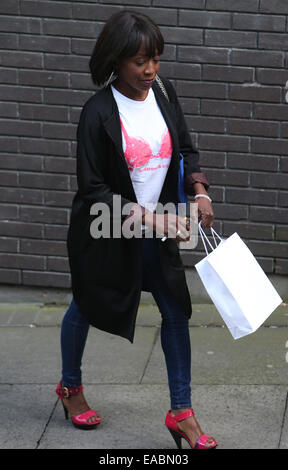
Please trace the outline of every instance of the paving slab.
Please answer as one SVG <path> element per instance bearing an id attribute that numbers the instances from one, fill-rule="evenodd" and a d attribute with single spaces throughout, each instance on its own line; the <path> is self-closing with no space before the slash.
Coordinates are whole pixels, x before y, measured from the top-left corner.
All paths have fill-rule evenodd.
<path id="1" fill-rule="evenodd" d="M 282 424 L 287 395 L 287 386 L 265 385 L 225 385 L 203 386 L 195 385 L 193 388 L 193 405 L 204 431 L 212 432 L 219 441 L 219 449 L 277 449 L 281 440 Z"/>
<path id="2" fill-rule="evenodd" d="M 104 420 L 95 432 L 81 433 L 72 426 L 70 422 L 64 421 L 60 404 L 56 408 L 45 434 L 41 439 L 40 448 L 141 449 L 175 449 L 175 444 L 164 425 L 165 414 L 169 407 L 167 387 L 162 385 L 140 385 L 124 386 L 116 385 L 110 386 L 96 385 L 87 387 L 87 394 L 91 403 L 96 404 L 97 411 L 102 414 Z M 219 442 L 219 449 L 276 449 L 279 443 L 281 426 L 286 398 L 286 387 L 282 386 L 195 386 L 193 405 L 203 429 L 216 437 Z"/>
<path id="3" fill-rule="evenodd" d="M 11 325 L 15 326 L 18 325 L 28 325 L 34 322 L 35 317 L 41 308 L 40 304 L 19 304 L 0 303 L 0 326 L 4 326 Z"/>
<path id="4" fill-rule="evenodd" d="M 0 384 L 0 403 L 1 415 L 0 438 L 0 449 L 36 449 L 39 441 L 44 432 L 51 415 L 56 404 L 56 398 L 55 393 L 52 387 L 41 384 L 23 384 L 19 385 L 11 384 Z"/>
<path id="5" fill-rule="evenodd" d="M 68 306 L 67 304 L 48 304 L 37 302 L 14 303 L 0 302 L 0 326 L 11 325 L 27 325 L 32 324 L 36 326 L 60 326 L 64 315 Z M 192 326 L 223 326 L 224 322 L 221 316 L 213 304 L 196 304 L 194 303 L 192 307 L 193 312 L 189 324 Z M 161 322 L 161 315 L 156 304 L 153 299 L 149 302 L 140 303 L 137 318 L 137 325 L 142 326 L 160 326 Z M 288 327 L 288 303 L 282 303 L 268 318 L 262 326 L 283 326 Z"/>
<path id="6" fill-rule="evenodd" d="M 2 449 L 158 449 L 176 450 L 175 444 L 164 425 L 165 415 L 169 407 L 167 389 L 166 385 L 122 385 L 118 384 L 108 385 L 88 385 L 85 389 L 88 402 L 103 416 L 103 421 L 95 431 L 83 432 L 73 427 L 70 420 L 66 421 L 61 404 L 55 395 L 53 386 L 21 384 L 22 385 L 0 385 L 0 403 L 8 412 L 2 416 L 0 435 L 0 444 Z M 219 442 L 219 449 L 277 449 L 281 438 L 281 427 L 287 391 L 285 386 L 238 386 L 234 385 L 203 386 L 195 385 L 193 404 L 198 419 L 204 431 L 214 436 Z"/>
<path id="7" fill-rule="evenodd" d="M 60 349 L 60 327 L 12 327 L 8 326 L 0 328 L 1 357 L 0 372 L 0 383 L 53 383 L 59 380 L 61 368 Z M 135 344 L 132 345 L 125 339 L 91 328 L 89 332 L 83 359 L 83 381 L 90 383 L 139 383 L 145 371 L 158 330 L 153 328 L 136 327 Z"/>
<path id="8" fill-rule="evenodd" d="M 83 366 L 83 381 L 87 383 L 109 383 L 136 384 L 141 381 L 145 371 L 158 334 L 158 329 L 150 327 L 148 328 L 138 326 L 135 331 L 135 342 L 132 344 L 125 339 L 104 332 L 100 332 L 93 327 L 89 332 L 88 340 L 83 359 L 83 365 L 86 364 L 85 369 Z"/>
<path id="9" fill-rule="evenodd" d="M 282 449 L 288 449 L 288 415 L 287 411 L 288 399 L 288 395 L 287 395 L 285 412 L 284 415 L 283 425 L 279 447 Z"/>
<path id="10" fill-rule="evenodd" d="M 1 359 L 0 364 L 0 383 L 23 384 L 28 383 L 43 384 L 55 381 L 55 377 L 59 378 L 61 368 L 59 352 L 60 351 L 59 328 L 55 327 L 49 328 L 40 328 L 33 326 L 8 326 L 0 328 L 0 338 L 1 350 L 0 355 Z"/>
<path id="11" fill-rule="evenodd" d="M 159 448 L 168 448 L 173 445 L 166 430 L 163 425 L 163 410 L 169 410 L 169 398 L 163 385 L 144 386 L 131 384 L 122 385 L 116 384 L 105 385 L 99 384 L 93 386 L 88 384 L 85 388 L 88 401 L 104 419 L 95 431 L 82 432 L 72 426 L 70 422 L 65 420 L 61 404 L 59 402 L 40 444 L 40 448 L 113 449 Z"/>
<path id="12" fill-rule="evenodd" d="M 192 304 L 192 316 L 190 322 L 190 326 L 221 326 L 225 325 L 224 321 L 214 305 L 215 304 Z M 283 326 L 288 327 L 288 304 L 283 302 L 265 321 L 262 326 Z"/>
<path id="13" fill-rule="evenodd" d="M 197 384 L 288 384 L 288 365 L 287 361 L 288 329 L 282 328 L 263 327 L 253 334 L 235 341 L 227 328 L 215 327 L 199 327 L 190 329 L 193 382 Z M 158 337 L 143 379 L 143 383 L 161 383 L 165 378 L 166 370 L 161 345 L 160 338 Z"/>

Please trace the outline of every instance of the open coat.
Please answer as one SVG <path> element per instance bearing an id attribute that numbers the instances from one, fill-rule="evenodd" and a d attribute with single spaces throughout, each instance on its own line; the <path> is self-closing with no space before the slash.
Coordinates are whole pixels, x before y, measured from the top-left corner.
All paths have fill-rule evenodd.
<path id="1" fill-rule="evenodd" d="M 97 202 L 106 203 L 111 209 L 111 220 L 113 220 L 113 195 L 121 195 L 121 208 L 128 203 L 137 203 L 136 197 L 123 151 L 119 112 L 110 87 L 98 91 L 88 100 L 82 109 L 77 132 L 77 172 L 78 190 L 73 201 L 67 244 L 71 272 L 73 296 L 82 314 L 86 317 L 90 324 L 100 329 L 123 337 L 133 342 L 136 318 L 142 290 L 149 291 L 149 286 L 142 284 L 142 238 L 95 238 L 91 236 L 90 226 L 96 216 L 90 214 L 91 206 Z M 198 154 L 192 146 L 190 136 L 174 89 L 168 80 L 162 78 L 169 96 L 169 103 L 156 83 L 152 84 L 155 96 L 171 135 L 173 151 L 171 160 L 159 199 L 162 204 L 178 202 L 178 183 L 179 151 L 184 155 L 185 181 L 187 194 L 193 194 L 193 183 L 198 181 L 208 187 L 208 183 L 198 164 Z M 190 318 L 192 311 L 190 297 L 186 282 L 185 274 L 177 243 L 172 239 L 168 239 L 164 242 L 157 238 L 163 275 L 171 291 L 182 307 L 186 315 Z M 128 215 L 123 215 L 122 223 Z"/>

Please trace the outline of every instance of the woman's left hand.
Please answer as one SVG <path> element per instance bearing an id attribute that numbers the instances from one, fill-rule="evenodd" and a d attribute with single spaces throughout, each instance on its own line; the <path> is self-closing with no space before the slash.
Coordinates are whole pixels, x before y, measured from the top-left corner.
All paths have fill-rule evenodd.
<path id="1" fill-rule="evenodd" d="M 214 214 L 211 202 L 208 199 L 203 197 L 199 197 L 198 199 L 197 197 L 198 209 L 199 215 L 201 220 L 201 224 L 203 228 L 210 227 L 212 227 L 214 220 Z"/>

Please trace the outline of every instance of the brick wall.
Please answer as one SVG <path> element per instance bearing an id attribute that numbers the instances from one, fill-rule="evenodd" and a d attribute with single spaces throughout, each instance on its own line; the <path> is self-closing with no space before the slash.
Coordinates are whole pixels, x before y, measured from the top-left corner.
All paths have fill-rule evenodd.
<path id="1" fill-rule="evenodd" d="M 0 4 L 1 83 L 0 88 L 0 147 L 1 155 L 0 186 L 0 282 L 14 284 L 69 287 L 70 281 L 65 242 L 72 198 L 76 189 L 75 166 L 75 134 L 81 107 L 94 91 L 88 71 L 88 61 L 96 38 L 104 22 L 111 14 L 124 6 L 149 14 L 160 26 L 166 40 L 161 72 L 175 83 L 194 143 L 200 149 L 202 166 L 210 180 L 216 218 L 215 229 L 226 236 L 237 230 L 246 240 L 266 272 L 284 275 L 288 273 L 288 160 L 287 156 L 288 132 L 288 106 L 285 102 L 285 84 L 288 79 L 287 64 L 288 35 L 287 30 L 288 1 L 284 0 L 151 0 L 54 1 L 9 0 Z M 192 267 L 204 254 L 199 242 L 198 250 L 183 253 L 184 265 Z"/>

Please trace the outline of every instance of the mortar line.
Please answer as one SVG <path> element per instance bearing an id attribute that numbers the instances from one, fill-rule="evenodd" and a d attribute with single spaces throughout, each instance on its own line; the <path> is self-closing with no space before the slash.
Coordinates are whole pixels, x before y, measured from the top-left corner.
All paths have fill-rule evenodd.
<path id="1" fill-rule="evenodd" d="M 282 440 L 282 436 L 284 428 L 286 415 L 288 407 L 288 391 L 286 394 L 286 398 L 284 410 L 281 426 L 280 430 L 280 434 L 278 443 L 277 448 L 280 449 L 281 442 Z"/>
<path id="2" fill-rule="evenodd" d="M 149 363 L 155 346 L 159 336 L 160 332 L 160 328 L 158 327 L 156 327 L 156 331 L 150 353 L 147 360 L 145 365 L 144 368 L 142 375 L 140 379 L 139 384 L 141 384 L 144 377 Z"/>
<path id="3" fill-rule="evenodd" d="M 49 425 L 55 410 L 59 399 L 57 399 L 54 405 L 46 423 L 42 432 L 39 439 L 38 440 L 35 449 L 38 449 L 43 438 Z"/>

